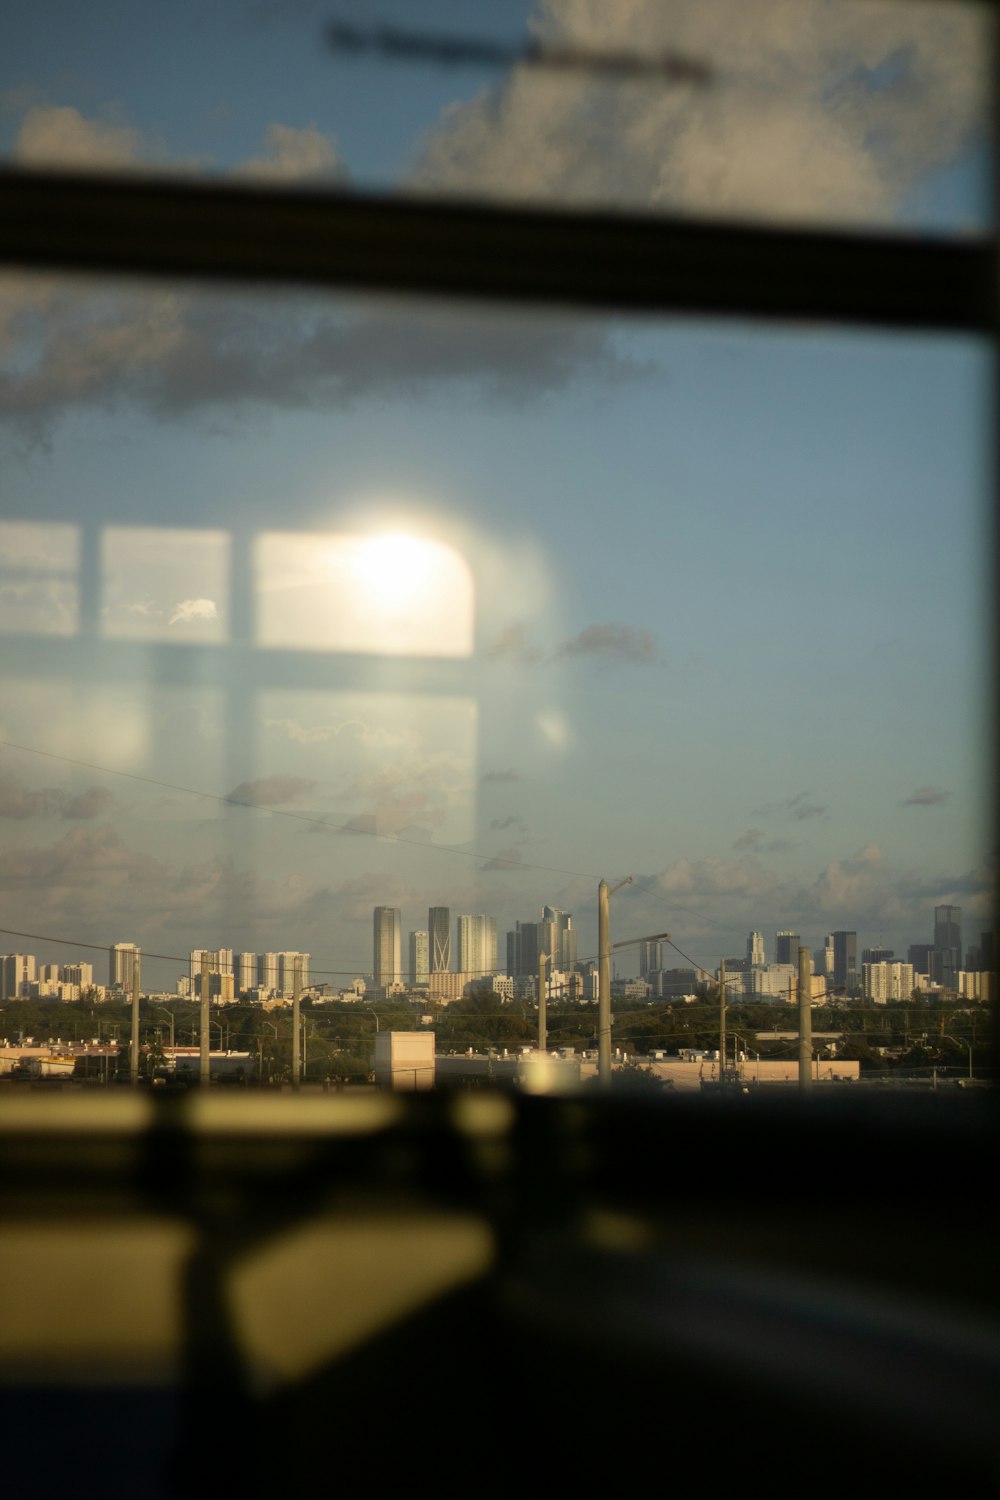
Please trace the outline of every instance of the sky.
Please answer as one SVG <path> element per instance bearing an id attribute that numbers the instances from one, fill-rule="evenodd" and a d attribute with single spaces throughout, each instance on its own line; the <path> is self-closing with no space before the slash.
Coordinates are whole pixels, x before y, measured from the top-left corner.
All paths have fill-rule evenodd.
<path id="1" fill-rule="evenodd" d="M 425 925 L 429 905 L 496 915 L 500 932 L 551 904 L 573 912 L 582 957 L 596 949 L 596 881 L 635 877 L 612 901 L 615 941 L 665 931 L 700 965 L 743 952 L 748 931 L 796 930 L 814 948 L 837 927 L 897 950 L 932 937 L 934 904 L 962 905 L 968 943 L 986 922 L 993 855 L 988 791 L 992 366 L 987 348 L 974 339 L 716 320 L 610 317 L 397 299 L 11 275 L 0 280 L 0 678 L 0 946 L 66 962 L 119 940 L 143 946 L 146 982 L 172 988 L 191 947 L 302 950 L 331 982 L 371 970 L 373 906 L 399 905 L 405 932 Z M 77 6 L 10 0 L 0 24 L 0 154 L 11 163 L 179 172 L 364 192 L 445 193 L 781 222 L 976 234 L 991 226 L 982 17 L 958 5 L 540 0 L 538 4 L 354 4 L 346 20 L 482 38 L 683 55 L 709 68 L 708 85 L 436 66 L 334 52 L 322 39 L 333 12 L 306 0 Z"/>

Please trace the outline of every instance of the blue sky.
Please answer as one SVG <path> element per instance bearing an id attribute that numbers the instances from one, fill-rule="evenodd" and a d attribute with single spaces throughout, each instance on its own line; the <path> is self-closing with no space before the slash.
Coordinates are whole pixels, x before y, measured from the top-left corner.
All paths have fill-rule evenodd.
<path id="1" fill-rule="evenodd" d="M 193 946 L 308 949 L 316 969 L 358 972 L 370 966 L 372 906 L 400 904 L 406 929 L 424 925 L 429 904 L 496 914 L 501 931 L 547 902 L 574 911 L 584 954 L 593 948 L 596 879 L 636 875 L 616 901 L 616 937 L 667 930 L 704 964 L 741 949 L 747 930 L 793 928 L 815 947 L 837 926 L 898 948 L 929 938 L 935 902 L 963 904 L 971 941 L 985 912 L 991 360 L 975 340 L 686 320 L 600 319 L 375 300 L 6 279 L 0 299 L 4 409 L 0 627 L 8 635 L 0 723 L 0 757 L 0 873 L 8 927 L 180 955 Z M 702 95 L 331 58 L 318 40 L 327 12 L 314 5 L 8 7 L 0 63 L 0 148 L 16 160 L 266 174 L 272 180 L 505 194 L 534 201 L 609 202 L 704 213 L 971 232 L 989 222 L 976 30 L 953 6 L 796 6 L 802 45 L 789 45 L 786 7 L 609 6 L 599 21 L 580 0 L 491 8 L 491 34 L 514 40 L 527 29 L 593 46 L 672 46 L 712 61 L 717 81 Z M 355 6 L 351 18 L 468 31 L 466 7 Z M 148 974 L 172 984 L 176 964 Z"/>

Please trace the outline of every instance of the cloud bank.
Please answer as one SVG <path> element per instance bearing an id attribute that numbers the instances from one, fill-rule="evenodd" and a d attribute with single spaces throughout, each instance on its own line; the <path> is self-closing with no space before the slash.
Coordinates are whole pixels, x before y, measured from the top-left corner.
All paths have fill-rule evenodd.
<path id="1" fill-rule="evenodd" d="M 591 75 L 553 76 L 522 68 L 468 102 L 452 105 L 420 145 L 412 177 L 421 188 L 482 193 L 485 187 L 520 199 L 681 209 L 707 215 L 779 217 L 804 222 L 885 223 L 897 214 L 905 194 L 921 177 L 947 163 L 985 128 L 989 54 L 983 20 L 969 7 L 785 0 L 672 0 L 631 0 L 615 6 L 595 6 L 591 0 L 540 0 L 533 29 L 542 42 L 611 51 L 623 45 L 644 52 L 672 50 L 707 62 L 714 75 L 710 86 L 612 83 Z"/>

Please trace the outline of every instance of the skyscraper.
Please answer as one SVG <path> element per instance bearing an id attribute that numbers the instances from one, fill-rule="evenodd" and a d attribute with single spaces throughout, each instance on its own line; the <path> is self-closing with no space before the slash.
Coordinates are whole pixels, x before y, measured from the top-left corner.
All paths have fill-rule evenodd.
<path id="1" fill-rule="evenodd" d="M 118 943 L 109 949 L 109 986 L 130 988 L 132 981 L 132 971 L 133 958 L 139 956 L 141 950 L 133 943 Z"/>
<path id="2" fill-rule="evenodd" d="M 0 957 L 0 998 L 7 999 L 24 998 L 28 993 L 28 987 L 34 982 L 36 973 L 36 960 L 34 955 L 20 954 L 6 954 Z"/>
<path id="3" fill-rule="evenodd" d="M 645 978 L 662 970 L 662 943 L 655 940 L 644 940 L 639 945 L 639 967 L 640 977 Z"/>
<path id="4" fill-rule="evenodd" d="M 514 977 L 538 974 L 539 954 L 550 950 L 546 945 L 546 936 L 552 936 L 552 927 L 550 923 L 547 932 L 545 923 L 517 921 L 514 933 L 507 933 L 508 974 Z"/>
<path id="5" fill-rule="evenodd" d="M 543 923 L 551 923 L 551 931 L 545 934 L 545 940 L 549 945 L 547 949 L 556 968 L 565 971 L 571 970 L 576 961 L 576 933 L 572 926 L 572 914 L 546 905 L 543 909 Z"/>
<path id="6" fill-rule="evenodd" d="M 854 990 L 858 983 L 857 942 L 857 932 L 843 930 L 833 932 L 833 982 L 836 989 Z"/>
<path id="7" fill-rule="evenodd" d="M 496 940 L 495 920 L 483 915 L 462 914 L 456 920 L 456 967 L 458 972 L 482 976 L 492 971 L 495 966 Z"/>
<path id="8" fill-rule="evenodd" d="M 239 995 L 257 987 L 257 957 L 256 953 L 239 952 L 234 955 L 234 994 Z"/>
<path id="9" fill-rule="evenodd" d="M 374 909 L 374 952 L 373 971 L 376 988 L 382 990 L 401 979 L 401 914 L 398 908 L 380 906 Z"/>
<path id="10" fill-rule="evenodd" d="M 961 907 L 944 905 L 935 907 L 934 916 L 934 980 L 948 988 L 956 988 L 962 963 Z"/>
<path id="11" fill-rule="evenodd" d="M 748 967 L 763 965 L 765 961 L 765 953 L 763 935 L 757 931 L 753 931 L 748 934 L 746 950 L 746 962 Z"/>
<path id="12" fill-rule="evenodd" d="M 450 909 L 446 907 L 431 907 L 428 913 L 428 936 L 430 973 L 450 971 L 451 966 Z"/>
<path id="13" fill-rule="evenodd" d="M 411 986 L 426 986 L 429 978 L 429 961 L 428 932 L 424 930 L 410 931 L 408 943 L 408 981 Z"/>
<path id="14" fill-rule="evenodd" d="M 782 964 L 798 964 L 798 951 L 801 941 L 800 934 L 785 930 L 775 932 L 775 963 Z"/>

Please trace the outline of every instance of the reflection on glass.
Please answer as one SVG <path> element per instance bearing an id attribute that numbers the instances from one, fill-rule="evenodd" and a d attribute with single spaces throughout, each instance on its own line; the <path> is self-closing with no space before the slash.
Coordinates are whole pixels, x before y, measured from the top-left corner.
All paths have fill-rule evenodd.
<path id="1" fill-rule="evenodd" d="M 289 785 L 271 789 L 313 812 L 316 833 L 325 825 L 328 833 L 374 835 L 414 846 L 409 868 L 423 868 L 429 845 L 461 845 L 476 837 L 477 748 L 477 702 L 471 697 L 414 693 L 291 693 L 270 691 L 260 695 L 261 757 L 266 765 L 281 766 Z M 348 862 L 353 880 L 361 870 L 384 868 L 384 850 L 369 838 L 353 840 L 335 863 Z M 309 840 L 311 848 L 297 856 L 300 870 L 313 867 L 317 878 L 330 867 L 331 855 L 324 841 Z"/>
<path id="2" fill-rule="evenodd" d="M 79 587 L 77 577 L 79 561 L 79 531 L 75 525 L 0 521 L 0 633 L 66 636 L 74 634 L 79 627 Z"/>
<path id="3" fill-rule="evenodd" d="M 989 351 L 972 339 L 475 309 L 398 301 L 131 287 L 123 301 L 113 283 L 49 282 L 42 341 L 32 283 L 10 280 L 29 311 L 14 367 L 40 376 L 15 388 L 3 449 L 6 676 L 1 697 L 0 858 L 10 928 L 108 945 L 132 941 L 144 951 L 144 981 L 173 994 L 194 950 L 310 955 L 309 978 L 326 1000 L 373 991 L 373 911 L 396 911 L 406 974 L 420 972 L 434 911 L 447 913 L 452 967 L 434 982 L 449 1005 L 479 966 L 468 934 L 486 932 L 504 1044 L 531 1040 L 533 1019 L 520 1010 L 559 931 L 552 1004 L 593 1002 L 597 880 L 634 876 L 611 903 L 614 943 L 670 932 L 682 951 L 633 943 L 616 951 L 623 1005 L 669 1030 L 667 1009 L 712 982 L 724 957 L 731 1000 L 788 1005 L 792 937 L 810 950 L 818 995 L 862 989 L 866 965 L 910 964 L 913 988 L 982 972 L 993 890 L 985 838 L 985 504 L 989 479 Z M 62 381 L 82 327 L 108 330 L 90 380 Z M 116 332 L 169 305 L 177 337 L 157 345 Z M 936 909 L 953 912 L 962 943 L 935 944 Z M 616 1045 L 649 1039 L 624 1025 Z"/>
<path id="4" fill-rule="evenodd" d="M 257 6 L 253 24 L 235 24 L 225 8 L 207 15 L 189 3 L 118 17 L 105 45 L 92 8 L 63 7 L 58 20 L 65 55 L 87 57 L 86 87 L 65 74 L 52 77 L 51 50 L 28 0 L 9 0 L 0 87 L 8 101 L 0 149 L 19 165 L 190 172 L 281 185 L 341 188 L 344 184 L 554 205 L 567 204 L 814 224 L 917 225 L 963 233 L 991 222 L 987 102 L 991 7 L 929 0 L 634 0 L 628 5 L 595 7 L 590 0 L 511 0 L 488 9 L 430 6 L 392 0 L 378 20 L 394 23 L 416 39 L 493 43 L 507 52 L 499 65 L 439 66 L 415 49 L 406 63 L 378 48 L 330 47 L 327 17 L 311 6 Z M 527 43 L 576 56 L 582 64 L 570 70 L 526 65 L 516 59 Z M 674 56 L 693 68 L 608 71 L 601 60 L 625 55 L 646 62 Z M 163 79 L 183 76 L 183 100 L 164 90 Z"/>
<path id="5" fill-rule="evenodd" d="M 367 536 L 266 533 L 258 539 L 256 553 L 259 641 L 264 646 L 408 656 L 469 657 L 473 648 L 473 585 L 469 565 L 453 548 L 426 538 L 393 534 Z"/>
<path id="6" fill-rule="evenodd" d="M 159 527 L 109 527 L 103 534 L 103 568 L 102 617 L 103 631 L 108 637 L 204 644 L 228 639 L 230 538 L 225 532 Z"/>

